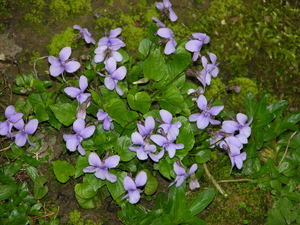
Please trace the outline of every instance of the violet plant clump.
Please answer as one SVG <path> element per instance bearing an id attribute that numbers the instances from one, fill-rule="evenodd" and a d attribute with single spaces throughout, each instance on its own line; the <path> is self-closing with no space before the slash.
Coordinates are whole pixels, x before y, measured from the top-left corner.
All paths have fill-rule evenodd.
<path id="1" fill-rule="evenodd" d="M 163 23 L 158 18 L 154 18 L 147 37 L 141 41 L 137 58 L 131 57 L 123 48 L 125 43 L 120 36 L 123 29 L 119 28 L 112 29 L 107 36 L 100 38 L 92 53 L 92 59 L 82 63 L 69 59 L 71 55 L 71 47 L 62 48 L 58 58 L 52 56 L 48 57 L 50 75 L 54 77 L 62 75 L 63 80 L 57 90 L 48 92 L 46 83 L 31 76 L 32 84 L 38 84 L 29 91 L 27 105 L 19 102 L 16 107 L 9 105 L 5 111 L 6 120 L 0 123 L 0 135 L 5 136 L 12 144 L 25 149 L 29 145 L 41 148 L 41 140 L 30 141 L 30 135 L 34 135 L 39 124 L 41 129 L 52 128 L 60 131 L 63 127 L 62 142 L 72 156 L 78 156 L 75 164 L 57 159 L 53 164 L 56 177 L 62 184 L 72 177 L 79 182 L 75 187 L 75 192 L 78 203 L 82 208 L 89 209 L 96 207 L 96 200 L 102 191 L 121 207 L 120 217 L 124 216 L 134 224 L 144 223 L 150 218 L 154 224 L 162 224 L 173 220 L 185 224 L 191 224 L 190 220 L 183 215 L 188 212 L 194 216 L 201 212 L 197 204 L 203 204 L 204 209 L 213 199 L 216 192 L 203 189 L 199 181 L 202 176 L 200 168 L 207 168 L 206 163 L 211 162 L 211 155 L 218 153 L 225 155 L 228 172 L 234 175 L 237 171 L 243 175 L 250 175 L 256 169 L 251 164 L 258 166 L 257 152 L 263 145 L 264 141 L 271 141 L 279 133 L 286 131 L 287 127 L 297 130 L 294 125 L 298 122 L 298 114 L 281 126 L 279 119 L 273 127 L 268 127 L 266 121 L 272 121 L 279 112 L 280 105 L 262 109 L 263 101 L 257 104 L 249 93 L 247 98 L 248 104 L 244 113 L 227 112 L 226 105 L 217 98 L 229 90 L 240 91 L 239 86 L 230 86 L 209 99 L 207 94 L 213 79 L 222 74 L 218 67 L 217 56 L 207 50 L 209 42 L 214 43 L 206 33 L 192 33 L 193 39 L 178 40 L 172 30 L 168 28 L 168 23 L 176 21 L 177 17 L 170 1 L 166 0 L 155 5 L 168 18 Z M 163 207 L 149 213 L 150 209 L 144 210 L 145 216 L 141 219 L 133 213 L 145 199 L 156 198 L 160 201 L 160 185 L 168 186 L 169 197 L 168 208 L 173 209 L 180 199 L 174 199 L 174 196 L 186 197 L 186 180 L 189 181 L 189 186 L 196 196 L 190 205 L 183 205 L 182 214 L 174 211 L 172 215 L 164 216 Z M 92 34 L 85 29 L 76 24 L 74 28 L 79 30 L 81 36 L 87 43 L 96 45 L 92 38 Z M 269 130 L 270 134 L 262 139 L 257 138 L 264 130 Z M 72 73 L 76 72 L 76 76 L 64 78 L 64 72 Z M 264 114 L 269 116 L 264 119 L 257 121 L 255 116 L 264 118 Z M 196 64 L 199 68 L 191 70 Z M 271 128 L 278 133 L 270 132 Z M 252 138 L 253 131 L 257 136 Z M 215 184 L 220 191 L 219 184 Z"/>

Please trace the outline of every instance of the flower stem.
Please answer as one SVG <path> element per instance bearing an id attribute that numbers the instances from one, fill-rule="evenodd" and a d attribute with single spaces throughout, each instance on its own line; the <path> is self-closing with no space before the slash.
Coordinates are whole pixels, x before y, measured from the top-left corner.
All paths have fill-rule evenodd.
<path id="1" fill-rule="evenodd" d="M 298 133 L 296 132 L 295 132 L 289 137 L 288 141 L 284 154 L 281 159 L 278 165 L 279 166 L 283 161 L 287 154 L 288 149 L 292 138 Z"/>
<path id="2" fill-rule="evenodd" d="M 214 178 L 210 173 L 207 167 L 206 163 L 203 163 L 204 168 L 207 175 L 211 181 L 215 186 L 220 193 L 226 198 L 228 198 L 228 194 L 226 193 L 225 192 Z"/>

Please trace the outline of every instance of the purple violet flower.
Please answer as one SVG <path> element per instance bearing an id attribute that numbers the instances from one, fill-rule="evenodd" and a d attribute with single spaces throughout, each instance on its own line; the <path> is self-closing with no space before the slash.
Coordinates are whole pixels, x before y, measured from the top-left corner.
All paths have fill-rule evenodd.
<path id="1" fill-rule="evenodd" d="M 208 106 L 207 103 L 206 96 L 202 95 L 196 100 L 199 109 L 203 110 L 203 112 L 190 115 L 188 120 L 192 122 L 197 121 L 197 125 L 198 129 L 205 129 L 209 124 L 210 123 L 214 125 L 216 125 L 220 124 L 220 122 L 216 120 L 210 118 L 211 114 L 213 116 L 219 115 L 218 114 L 223 110 L 224 106 L 217 106 L 211 107 L 211 101 Z"/>
<path id="2" fill-rule="evenodd" d="M 129 176 L 126 176 L 124 179 L 124 189 L 129 192 L 121 199 L 129 198 L 129 202 L 132 204 L 133 204 L 137 203 L 140 199 L 140 193 L 143 191 L 138 189 L 138 187 L 144 186 L 146 184 L 147 180 L 147 176 L 146 172 L 142 171 L 136 176 L 135 181 Z"/>
<path id="3" fill-rule="evenodd" d="M 159 125 L 159 128 L 162 128 L 164 134 L 170 134 L 170 138 L 175 140 L 177 137 L 179 133 L 179 129 L 182 125 L 180 121 L 178 121 L 172 124 L 172 121 L 173 117 L 171 113 L 166 110 L 160 110 L 159 112 L 163 122 L 164 122 L 163 124 Z M 161 131 L 160 133 L 162 133 Z"/>
<path id="4" fill-rule="evenodd" d="M 67 94 L 71 97 L 76 98 L 78 102 L 80 105 L 90 97 L 92 95 L 89 93 L 84 93 L 84 92 L 88 86 L 88 81 L 86 77 L 84 76 L 80 76 L 79 84 L 79 88 L 71 87 L 66 87 L 64 90 L 66 94 Z"/>
<path id="5" fill-rule="evenodd" d="M 114 126 L 112 122 L 114 120 L 107 114 L 109 113 L 104 112 L 104 110 L 103 109 L 99 109 L 97 114 L 97 118 L 99 121 L 103 121 L 103 129 L 106 130 L 113 130 L 114 128 Z"/>
<path id="6" fill-rule="evenodd" d="M 170 134 L 167 134 L 167 137 L 166 137 L 159 135 L 151 135 L 150 139 L 158 145 L 162 147 L 162 150 L 166 150 L 167 151 L 170 158 L 172 158 L 175 156 L 177 148 L 178 149 L 182 149 L 184 148 L 184 144 L 176 144 L 172 143 L 176 140 L 176 136 L 174 139 L 174 136 Z"/>
<path id="7" fill-rule="evenodd" d="M 117 66 L 113 59 L 111 58 L 109 58 L 105 66 L 106 69 L 109 74 L 110 75 L 105 75 L 98 72 L 99 75 L 105 77 L 104 82 L 105 85 L 108 90 L 114 90 L 114 88 L 119 95 L 123 95 L 123 92 L 118 85 L 117 86 L 118 81 L 123 80 L 126 75 L 126 73 L 127 71 L 125 66 L 122 66 L 117 69 L 116 66 Z"/>
<path id="8" fill-rule="evenodd" d="M 200 188 L 200 185 L 197 178 L 196 179 L 195 173 L 192 173 L 190 176 L 191 179 L 189 185 L 190 189 L 193 190 L 197 188 Z"/>
<path id="9" fill-rule="evenodd" d="M 85 153 L 86 153 L 84 149 L 81 145 L 82 140 L 88 138 L 93 135 L 93 134 L 95 130 L 95 126 L 91 126 L 85 127 L 85 122 L 82 118 L 78 118 L 73 124 L 73 130 L 77 133 L 75 134 L 65 134 L 64 133 L 63 138 L 66 142 L 66 146 L 69 151 L 74 152 L 78 147 L 78 151 L 81 155 L 85 155 Z"/>
<path id="10" fill-rule="evenodd" d="M 17 123 L 14 126 L 20 131 L 16 133 L 13 133 L 9 136 L 14 137 L 15 137 L 15 144 L 20 147 L 22 147 L 28 142 L 31 146 L 36 147 L 36 146 L 34 143 L 30 142 L 28 138 L 28 134 L 32 135 L 37 130 L 38 124 L 38 120 L 36 119 L 31 119 L 33 120 L 29 120 L 27 124 L 25 125 L 23 120 L 21 120 Z"/>
<path id="11" fill-rule="evenodd" d="M 222 124 L 222 131 L 223 129 L 226 133 L 233 134 L 237 131 L 241 134 L 247 137 L 245 138 L 247 138 L 250 136 L 251 132 L 251 127 L 249 126 L 252 122 L 253 119 L 252 119 L 247 123 L 248 118 L 245 114 L 241 113 L 238 113 L 236 117 L 236 119 L 232 118 L 231 119 L 233 120 L 229 121 L 224 121 Z"/>
<path id="12" fill-rule="evenodd" d="M 15 107 L 11 105 L 9 105 L 6 109 L 4 114 L 7 119 L 6 121 L 0 121 L 0 135 L 4 136 L 9 135 L 10 135 L 12 127 L 22 119 L 23 115 L 23 113 L 18 113 L 15 111 Z"/>
<path id="13" fill-rule="evenodd" d="M 163 0 L 163 2 L 157 2 L 156 4 L 156 8 L 163 12 L 162 16 L 163 16 L 167 13 L 165 12 L 166 11 L 170 12 L 168 14 L 167 12 L 169 19 L 173 22 L 177 20 L 178 17 L 177 16 L 171 7 L 172 7 L 172 5 L 170 1 L 168 0 Z"/>
<path id="14" fill-rule="evenodd" d="M 164 28 L 167 26 L 157 18 L 155 17 L 151 17 L 153 18 L 151 19 L 155 21 L 158 28 Z"/>
<path id="15" fill-rule="evenodd" d="M 111 58 L 114 59 L 114 63 L 122 61 L 123 59 L 122 55 L 118 52 L 116 51 L 125 46 L 125 43 L 117 37 L 121 32 L 123 30 L 120 28 L 116 28 L 118 29 L 111 30 L 109 35 L 110 36 L 101 38 L 98 43 L 98 47 L 94 50 L 95 55 L 93 60 L 97 63 L 104 61 L 105 65 L 107 62 L 107 60 Z"/>
<path id="16" fill-rule="evenodd" d="M 72 50 L 71 49 L 70 47 L 65 47 L 60 51 L 59 56 L 59 58 L 53 57 L 55 56 L 50 56 L 48 57 L 48 61 L 51 65 L 49 71 L 50 69 L 50 75 L 54 77 L 56 77 L 60 75 L 62 75 L 64 82 L 65 80 L 63 74 L 64 70 L 65 71 L 69 73 L 72 73 L 76 71 L 80 68 L 80 63 L 76 61 L 72 60 L 68 60 L 71 55 Z"/>
<path id="17" fill-rule="evenodd" d="M 143 126 L 143 125 L 139 123 L 137 124 L 138 130 L 140 134 L 143 138 L 150 134 L 151 134 L 155 127 L 155 122 L 152 116 L 148 116 L 145 120 L 145 126 Z"/>
<path id="18" fill-rule="evenodd" d="M 149 143 L 150 141 L 147 137 L 144 141 L 144 139 L 140 133 L 136 132 L 133 132 L 131 136 L 132 145 L 129 148 L 130 151 L 133 151 L 137 153 L 137 158 L 141 160 L 145 160 L 148 159 L 148 155 L 153 161 L 158 162 L 163 156 L 164 152 L 163 150 L 161 151 L 157 154 L 152 154 L 156 152 L 156 146 Z"/>
<path id="19" fill-rule="evenodd" d="M 91 37 L 91 33 L 89 32 L 87 28 L 83 28 L 78 25 L 74 25 L 73 28 L 79 30 L 80 32 L 80 34 L 78 38 L 75 39 L 83 38 L 86 42 L 87 44 L 91 43 L 95 44 L 96 43 L 94 39 Z"/>
<path id="20" fill-rule="evenodd" d="M 208 64 L 206 57 L 202 56 L 201 58 L 203 69 L 201 72 L 204 76 L 205 85 L 203 86 L 210 85 L 211 80 L 211 76 L 216 78 L 219 72 L 218 65 L 218 63 L 216 63 L 217 58 L 215 54 L 213 53 L 209 53 L 209 56 L 212 63 L 210 64 Z"/>
<path id="21" fill-rule="evenodd" d="M 101 160 L 99 156 L 96 153 L 92 152 L 90 154 L 88 159 L 90 166 L 87 167 L 83 169 L 83 172 L 88 173 L 94 173 L 94 175 L 98 178 L 102 180 L 107 180 L 111 182 L 111 183 L 115 183 L 117 181 L 117 177 L 113 174 L 109 172 L 108 173 L 108 169 L 114 168 L 118 165 L 120 160 L 120 156 L 116 155 L 111 156 L 106 158 L 103 160 Z"/>
<path id="22" fill-rule="evenodd" d="M 186 43 L 185 48 L 189 51 L 194 53 L 192 59 L 194 61 L 196 61 L 201 55 L 201 53 L 200 52 L 203 45 L 204 44 L 208 44 L 210 40 L 210 37 L 203 33 L 193 33 L 192 35 L 195 40 L 191 40 Z"/>
<path id="23" fill-rule="evenodd" d="M 181 186 L 186 179 L 197 170 L 198 167 L 197 164 L 193 164 L 190 168 L 188 173 L 186 173 L 185 169 L 181 166 L 179 161 L 175 161 L 173 165 L 174 172 L 175 172 L 177 176 L 176 175 L 175 181 L 170 184 L 169 187 L 176 183 L 176 187 L 177 187 Z M 196 187 L 198 185 L 193 185 L 192 183 L 192 188 Z"/>
<path id="24" fill-rule="evenodd" d="M 242 153 L 240 152 L 243 146 L 241 142 L 235 137 L 233 136 L 228 136 L 230 137 L 226 137 L 223 141 L 221 141 L 219 146 L 225 150 L 226 150 L 231 161 L 232 166 L 231 169 L 236 165 L 237 169 L 241 169 L 243 165 L 243 162 L 246 158 L 247 154 L 244 152 Z"/>
<path id="25" fill-rule="evenodd" d="M 165 38 L 168 40 L 164 50 L 164 53 L 167 55 L 174 53 L 176 50 L 175 46 L 176 48 L 177 43 L 174 39 L 175 36 L 170 28 L 162 28 L 158 29 L 157 33 L 160 37 Z"/>

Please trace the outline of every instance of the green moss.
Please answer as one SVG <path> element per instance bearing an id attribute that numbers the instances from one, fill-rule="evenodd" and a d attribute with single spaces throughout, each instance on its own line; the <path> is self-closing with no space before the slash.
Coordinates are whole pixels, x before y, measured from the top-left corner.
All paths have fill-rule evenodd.
<path id="1" fill-rule="evenodd" d="M 85 15 L 91 12 L 92 10 L 91 4 L 90 0 L 75 0 L 77 1 L 69 0 L 52 0 L 49 7 L 52 15 L 52 18 L 54 18 L 54 20 L 58 20 L 65 19 L 71 16 L 80 15 L 78 14 Z"/>
<path id="2" fill-rule="evenodd" d="M 25 21 L 29 22 L 38 23 L 42 23 L 45 17 L 44 15 L 44 11 L 43 11 L 46 5 L 46 3 L 42 0 L 31 0 L 29 1 L 28 2 L 29 7 L 28 12 L 24 17 Z"/>
<path id="3" fill-rule="evenodd" d="M 217 78 L 213 78 L 211 81 L 211 83 L 206 89 L 205 95 L 207 99 L 213 99 L 211 98 L 218 99 L 219 99 L 223 96 L 219 95 L 224 92 L 221 91 L 224 90 L 226 86 L 221 80 L 218 76 Z"/>
<path id="4" fill-rule="evenodd" d="M 46 47 L 50 55 L 58 55 L 58 54 L 63 47 L 70 46 L 71 48 L 76 47 L 78 42 L 72 40 L 77 36 L 77 34 L 73 28 L 68 27 L 67 29 L 59 34 L 57 34 L 53 35 L 51 40 L 49 44 Z"/>
<path id="5" fill-rule="evenodd" d="M 244 112 L 244 108 L 245 108 L 244 104 L 244 100 L 247 94 L 247 93 L 252 92 L 256 97 L 259 93 L 259 90 L 257 85 L 255 82 L 248 78 L 242 77 L 238 78 L 235 78 L 229 82 L 228 86 L 234 85 L 237 86 L 241 87 L 241 89 L 240 93 L 236 93 L 234 92 L 230 95 L 228 95 L 227 103 L 226 105 L 228 110 L 230 110 L 236 112 Z"/>
<path id="6" fill-rule="evenodd" d="M 86 220 L 83 219 L 81 213 L 77 210 L 73 210 L 75 211 L 70 212 L 69 217 L 68 224 L 73 225 L 101 225 L 104 223 L 102 222 L 95 222 L 91 220 L 90 219 Z"/>

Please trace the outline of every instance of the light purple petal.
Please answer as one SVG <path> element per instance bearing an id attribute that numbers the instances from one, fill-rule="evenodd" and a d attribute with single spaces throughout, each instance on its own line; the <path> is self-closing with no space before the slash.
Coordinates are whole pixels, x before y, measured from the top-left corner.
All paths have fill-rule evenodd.
<path id="1" fill-rule="evenodd" d="M 118 165 L 120 160 L 120 156 L 116 155 L 115 155 L 108 157 L 106 160 L 105 158 L 104 166 L 108 168 L 114 168 Z"/>
<path id="2" fill-rule="evenodd" d="M 80 67 L 80 63 L 76 61 L 71 61 L 67 62 L 64 66 L 64 67 L 66 71 L 66 72 L 71 73 L 76 72 Z"/>
<path id="3" fill-rule="evenodd" d="M 66 146 L 68 150 L 72 152 L 76 151 L 77 146 L 80 144 L 80 141 L 76 135 L 72 135 L 72 137 L 68 138 L 68 140 L 66 142 Z"/>
<path id="4" fill-rule="evenodd" d="M 163 9 L 165 8 L 163 3 L 161 2 L 156 2 L 156 8 L 160 10 L 161 11 L 165 10 Z"/>
<path id="5" fill-rule="evenodd" d="M 223 130 L 227 133 L 232 134 L 236 131 L 238 130 L 239 126 L 239 124 L 237 122 L 233 121 L 223 121 L 222 126 L 222 130 Z"/>
<path id="6" fill-rule="evenodd" d="M 150 158 L 154 161 L 157 162 L 163 157 L 164 153 L 164 149 L 162 149 L 159 153 L 155 155 L 156 154 L 150 153 L 149 154 Z"/>
<path id="7" fill-rule="evenodd" d="M 117 177 L 113 174 L 107 171 L 106 170 L 105 177 L 106 179 L 112 183 L 115 183 L 117 181 Z"/>
<path id="8" fill-rule="evenodd" d="M 173 123 L 172 122 L 173 117 L 171 113 L 166 110 L 160 110 L 159 112 L 162 119 L 165 123 L 169 124 Z"/>
<path id="9" fill-rule="evenodd" d="M 194 172 L 198 169 L 198 165 L 196 164 L 197 163 L 193 164 L 189 170 L 188 175 L 193 174 L 191 173 L 196 173 Z"/>
<path id="10" fill-rule="evenodd" d="M 205 96 L 204 95 L 200 95 L 197 100 L 197 104 L 198 108 L 204 111 L 206 111 L 207 107 L 207 101 Z"/>
<path id="11" fill-rule="evenodd" d="M 136 187 L 140 187 L 145 185 L 147 181 L 147 176 L 146 172 L 142 171 L 136 176 L 135 181 Z"/>
<path id="12" fill-rule="evenodd" d="M 115 29 L 110 31 L 109 38 L 115 38 L 119 35 L 121 35 L 119 34 L 123 31 L 122 30 L 121 28 L 117 28 Z"/>
<path id="13" fill-rule="evenodd" d="M 107 47 L 109 43 L 109 38 L 107 37 L 102 37 L 98 42 L 98 46 L 101 47 L 105 46 L 107 49 Z"/>
<path id="14" fill-rule="evenodd" d="M 197 179 L 191 179 L 190 183 L 189 184 L 190 189 L 193 190 L 197 188 L 200 188 L 200 185 Z"/>
<path id="15" fill-rule="evenodd" d="M 84 76 L 80 76 L 79 85 L 80 88 L 83 93 L 88 86 L 88 79 Z"/>
<path id="16" fill-rule="evenodd" d="M 125 76 L 127 71 L 125 66 L 122 66 L 120 67 L 111 74 L 111 77 L 114 79 L 119 81 L 124 79 Z"/>
<path id="17" fill-rule="evenodd" d="M 105 167 L 104 169 L 102 168 L 100 169 L 98 169 L 95 173 L 94 175 L 98 178 L 102 180 L 105 180 L 106 179 L 105 174 L 107 171 L 107 170 Z"/>
<path id="18" fill-rule="evenodd" d="M 128 176 L 127 175 L 124 179 L 124 189 L 127 191 L 131 190 L 135 190 L 136 189 L 136 185 L 132 178 Z"/>
<path id="19" fill-rule="evenodd" d="M 132 132 L 131 139 L 132 143 L 135 145 L 140 145 L 144 146 L 144 140 L 140 133 L 136 132 L 134 132 L 133 134 Z"/>
<path id="20" fill-rule="evenodd" d="M 25 133 L 29 134 L 33 134 L 36 130 L 38 126 L 38 121 L 37 119 L 33 119 L 29 121 L 25 126 Z"/>
<path id="21" fill-rule="evenodd" d="M 71 55 L 72 50 L 71 49 L 71 48 L 67 46 L 68 47 L 65 47 L 60 51 L 59 56 L 60 61 L 63 62 L 67 61 Z"/>
<path id="22" fill-rule="evenodd" d="M 191 40 L 187 42 L 185 46 L 186 49 L 191 52 L 199 52 L 202 46 L 202 43 L 200 41 L 196 40 Z"/>
<path id="23" fill-rule="evenodd" d="M 115 61 L 114 59 L 110 57 L 111 58 L 107 59 L 105 67 L 106 70 L 111 74 L 116 70 L 116 66 L 117 66 Z"/>
<path id="24" fill-rule="evenodd" d="M 64 69 L 64 67 L 63 67 L 59 65 L 60 66 L 54 65 L 52 64 L 49 69 L 50 75 L 56 77 L 63 73 Z"/>
<path id="25" fill-rule="evenodd" d="M 28 138 L 28 135 L 22 132 L 18 132 L 15 136 L 15 144 L 20 147 L 23 147 L 25 145 Z"/>
<path id="26" fill-rule="evenodd" d="M 177 175 L 185 175 L 186 173 L 185 169 L 181 166 L 179 161 L 175 161 L 177 162 L 174 162 L 173 167 L 174 171 L 176 174 Z"/>
<path id="27" fill-rule="evenodd" d="M 91 152 L 88 158 L 88 161 L 91 166 L 100 167 L 104 166 L 103 165 L 103 164 L 100 158 L 96 153 L 92 152 L 92 154 Z"/>
<path id="28" fill-rule="evenodd" d="M 89 167 L 85 167 L 83 170 L 84 173 L 93 173 L 97 171 L 99 169 L 97 167 L 93 166 L 87 166 Z"/>
<path id="29" fill-rule="evenodd" d="M 117 62 L 121 62 L 123 60 L 123 56 L 118 52 L 116 51 L 112 51 L 114 52 L 111 52 L 110 56 L 111 54 L 111 58 L 112 58 Z"/>
<path id="30" fill-rule="evenodd" d="M 170 11 L 169 17 L 172 22 L 175 22 L 178 18 L 176 14 L 175 13 L 172 8 L 169 8 L 169 13 Z"/>
<path id="31" fill-rule="evenodd" d="M 237 120 L 239 123 L 240 124 L 244 126 L 246 123 L 248 119 L 248 118 L 245 114 L 241 113 L 238 113 L 236 116 Z"/>
<path id="32" fill-rule="evenodd" d="M 80 136 L 85 139 L 90 137 L 94 134 L 95 128 L 95 126 L 93 125 L 91 126 L 89 126 L 84 129 L 80 132 Z"/>
<path id="33" fill-rule="evenodd" d="M 104 80 L 104 83 L 106 87 L 108 90 L 112 90 L 115 89 L 117 81 L 112 78 L 111 76 L 107 76 Z"/>
<path id="34" fill-rule="evenodd" d="M 99 109 L 97 115 L 97 119 L 99 120 L 103 120 L 108 117 L 108 113 L 104 112 L 104 110 L 103 109 Z"/>
<path id="35" fill-rule="evenodd" d="M 133 204 L 137 203 L 140 199 L 140 192 L 142 191 L 138 190 L 132 190 L 134 191 L 130 191 L 129 194 L 129 201 L 132 205 Z"/>
<path id="36" fill-rule="evenodd" d="M 76 98 L 81 92 L 81 90 L 77 88 L 73 87 L 66 87 L 64 90 L 64 92 L 70 96 L 71 97 Z"/>
<path id="37" fill-rule="evenodd" d="M 137 158 L 140 160 L 144 160 L 148 159 L 148 154 L 144 151 L 143 147 L 139 147 L 141 148 L 137 148 L 136 154 L 137 152 Z"/>
<path id="38" fill-rule="evenodd" d="M 86 153 L 85 149 L 84 149 L 80 143 L 79 142 L 78 148 L 78 152 L 82 155 L 84 156 Z"/>
<path id="39" fill-rule="evenodd" d="M 164 146 L 163 145 L 168 143 L 168 140 L 164 137 L 160 135 L 151 135 L 150 139 L 158 145 L 160 146 Z"/>
<path id="40" fill-rule="evenodd" d="M 215 106 L 211 108 L 210 108 L 208 112 L 210 114 L 214 116 L 218 115 L 224 108 L 224 106 Z"/>
<path id="41" fill-rule="evenodd" d="M 169 28 L 160 28 L 159 30 L 158 28 L 157 34 L 161 37 L 169 39 L 173 39 L 174 37 L 174 35 L 171 29 Z"/>
<path id="42" fill-rule="evenodd" d="M 205 129 L 208 125 L 210 121 L 210 117 L 206 115 L 203 113 L 201 113 L 198 118 L 197 121 L 197 125 L 198 129 Z"/>
<path id="43" fill-rule="evenodd" d="M 195 113 L 197 114 L 192 114 L 189 116 L 189 120 L 190 122 L 194 122 L 198 120 L 198 118 L 200 115 L 200 113 Z"/>
<path id="44" fill-rule="evenodd" d="M 83 119 L 79 118 L 80 119 L 75 120 L 73 124 L 73 129 L 76 133 L 80 133 L 85 127 L 85 121 Z"/>
<path id="45" fill-rule="evenodd" d="M 14 115 L 15 113 L 16 115 L 15 107 L 11 105 L 9 105 L 5 110 L 5 115 L 7 119 Z"/>
<path id="46" fill-rule="evenodd" d="M 176 187 L 178 187 L 182 185 L 186 178 L 185 176 L 180 176 L 177 181 L 176 183 Z"/>
<path id="47" fill-rule="evenodd" d="M 168 41 L 165 47 L 164 52 L 167 56 L 168 55 L 174 53 L 176 50 L 176 48 L 175 48 L 177 44 L 175 40 L 172 40 Z"/>

